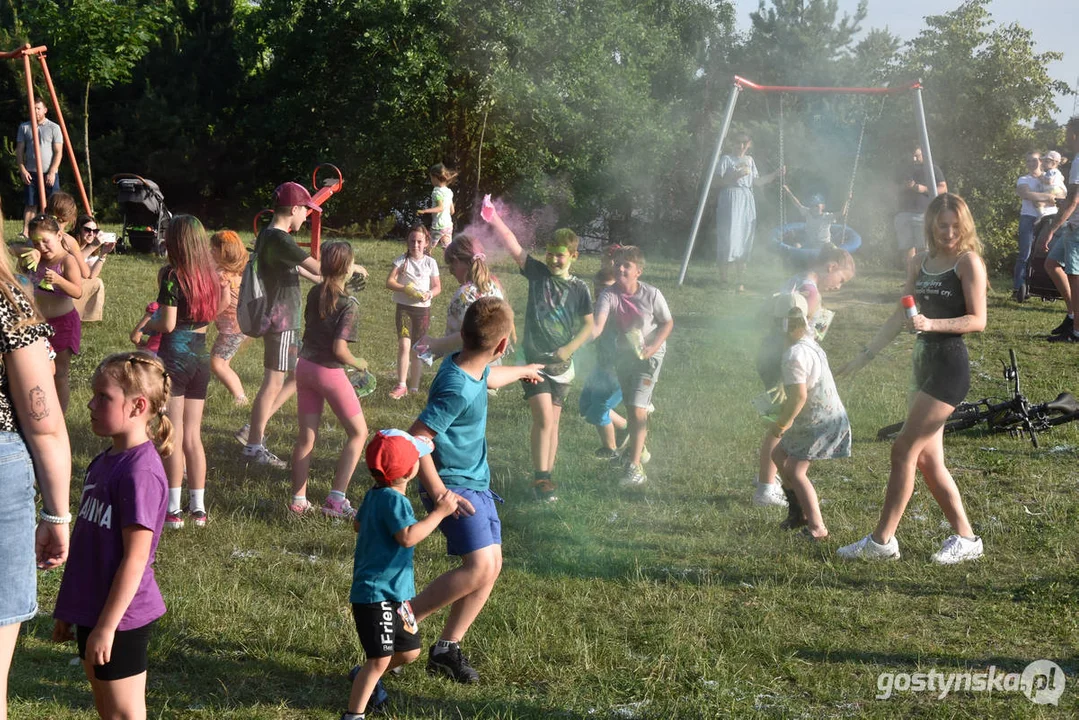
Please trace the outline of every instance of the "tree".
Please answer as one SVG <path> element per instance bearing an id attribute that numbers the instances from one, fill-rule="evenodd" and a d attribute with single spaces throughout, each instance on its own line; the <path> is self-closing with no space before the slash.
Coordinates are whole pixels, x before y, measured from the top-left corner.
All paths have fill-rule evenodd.
<path id="1" fill-rule="evenodd" d="M 43 0 L 38 4 L 29 6 L 31 17 L 28 23 L 48 34 L 48 41 L 58 61 L 55 65 L 61 76 L 77 82 L 83 90 L 83 138 L 87 172 L 87 189 L 93 206 L 93 189 L 89 132 L 89 117 L 90 91 L 92 87 L 107 88 L 130 81 L 133 69 L 157 41 L 157 34 L 168 18 L 168 5 L 149 0 L 113 0 L 109 2 L 98 0 Z"/>

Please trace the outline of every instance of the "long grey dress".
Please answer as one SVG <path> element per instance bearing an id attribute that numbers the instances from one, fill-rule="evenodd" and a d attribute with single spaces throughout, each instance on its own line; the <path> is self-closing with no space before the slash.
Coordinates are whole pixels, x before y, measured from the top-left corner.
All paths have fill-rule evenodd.
<path id="1" fill-rule="evenodd" d="M 752 248 L 755 234 L 756 218 L 756 210 L 752 187 L 759 174 L 752 157 L 747 155 L 738 158 L 728 155 L 722 155 L 717 172 L 717 177 L 721 178 L 736 169 L 740 163 L 748 163 L 751 170 L 750 174 L 739 178 L 735 186 L 723 186 L 719 194 L 717 206 L 717 262 L 746 261 Z"/>

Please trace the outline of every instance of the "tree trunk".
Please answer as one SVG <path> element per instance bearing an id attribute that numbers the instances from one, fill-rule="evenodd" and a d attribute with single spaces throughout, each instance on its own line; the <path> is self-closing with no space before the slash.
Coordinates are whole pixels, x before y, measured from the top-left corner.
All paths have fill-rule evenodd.
<path id="1" fill-rule="evenodd" d="M 87 181 L 86 186 L 91 212 L 94 206 L 93 187 L 92 170 L 90 160 L 89 131 L 88 128 L 89 124 L 88 107 L 89 101 L 90 83 L 88 80 L 85 87 L 84 100 L 84 145 L 86 165 Z"/>

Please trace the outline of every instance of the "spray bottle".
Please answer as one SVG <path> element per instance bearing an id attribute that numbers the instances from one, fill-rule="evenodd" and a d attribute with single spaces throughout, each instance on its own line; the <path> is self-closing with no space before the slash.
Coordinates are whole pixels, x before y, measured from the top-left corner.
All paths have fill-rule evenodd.
<path id="1" fill-rule="evenodd" d="M 906 318 L 909 320 L 919 314 L 919 311 L 916 305 L 915 298 L 911 295 L 906 295 L 901 298 L 901 304 L 905 311 Z M 908 332 L 915 333 L 920 332 L 912 329 Z"/>

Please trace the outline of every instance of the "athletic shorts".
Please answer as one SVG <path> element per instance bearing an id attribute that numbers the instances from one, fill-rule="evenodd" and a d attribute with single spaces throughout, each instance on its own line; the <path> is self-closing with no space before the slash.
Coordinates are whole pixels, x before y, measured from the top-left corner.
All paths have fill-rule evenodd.
<path id="1" fill-rule="evenodd" d="M 938 400 L 954 407 L 964 400 L 970 387 L 970 369 L 967 349 L 961 335 L 919 337 L 915 344 L 913 368 L 914 382 L 914 389 L 925 393 Z"/>
<path id="2" fill-rule="evenodd" d="M 926 247 L 924 223 L 924 214 L 907 212 L 900 212 L 895 215 L 894 222 L 898 249 L 902 251 L 912 249 L 919 251 Z"/>
<path id="3" fill-rule="evenodd" d="M 263 337 L 264 347 L 264 369 L 287 373 L 295 370 L 298 357 L 300 336 L 298 330 L 290 330 L 279 333 L 268 333 Z"/>
<path id="4" fill-rule="evenodd" d="M 157 621 L 153 621 L 139 628 L 123 631 L 116 631 L 109 663 L 92 666 L 96 680 L 107 681 L 119 680 L 146 672 L 148 665 L 148 645 L 151 632 Z M 76 626 L 76 636 L 79 658 L 85 661 L 87 640 L 93 629 Z"/>
<path id="5" fill-rule="evenodd" d="M 627 407 L 646 408 L 651 404 L 653 391 L 659 376 L 663 361 L 663 356 L 654 355 L 647 359 L 641 360 L 634 357 L 629 360 L 620 360 L 617 367 L 617 372 L 624 402 Z"/>
<path id="6" fill-rule="evenodd" d="M 589 424 L 604 427 L 611 424 L 610 412 L 622 402 L 622 392 L 615 375 L 607 370 L 597 367 L 591 372 L 582 389 L 579 399 L 579 413 Z"/>
<path id="7" fill-rule="evenodd" d="M 1079 275 L 1079 228 L 1068 225 L 1062 228 L 1055 234 L 1048 251 L 1047 258 L 1053 260 L 1063 267 L 1066 274 L 1071 275 Z"/>
<path id="8" fill-rule="evenodd" d="M 212 357 L 218 358 L 228 361 L 232 359 L 238 351 L 246 337 L 243 333 L 224 333 L 218 332 L 211 350 Z"/>
<path id="9" fill-rule="evenodd" d="M 421 648 L 421 638 L 418 627 L 410 602 L 399 602 L 386 600 L 378 603 L 364 604 L 352 603 L 352 612 L 358 637 L 368 659 L 388 657 L 396 653 L 413 651 Z"/>
<path id="10" fill-rule="evenodd" d="M 51 339 L 51 343 L 55 351 L 59 352 L 68 350 L 77 355 L 80 350 L 82 322 L 77 309 L 72 309 L 71 311 L 57 317 L 47 319 L 48 324 L 54 328 L 54 334 Z"/>
<path id="11" fill-rule="evenodd" d="M 202 400 L 206 399 L 211 375 L 210 366 L 210 359 L 206 346 L 206 334 L 188 330 L 175 330 L 171 333 L 163 334 L 158 354 L 164 365 L 171 379 L 170 395 L 175 398 L 180 396 L 191 399 Z"/>
<path id="12" fill-rule="evenodd" d="M 447 540 L 447 555 L 462 556 L 492 545 L 501 545 L 501 524 L 495 503 L 504 501 L 490 490 L 479 491 L 458 487 L 447 488 L 470 502 L 475 509 L 475 514 L 469 516 L 463 515 L 459 517 L 448 516 L 441 521 L 439 528 Z M 428 512 L 434 508 L 434 504 L 426 491 L 421 490 L 419 494 L 422 503 Z"/>
<path id="13" fill-rule="evenodd" d="M 572 360 L 562 363 L 545 365 L 540 375 L 540 382 L 534 383 L 522 380 L 521 382 L 526 399 L 543 394 L 549 394 L 553 405 L 560 408 L 569 392 L 570 382 L 560 382 L 551 378 L 563 376 L 572 368 Z M 568 377 L 572 379 L 572 374 Z"/>
<path id="14" fill-rule="evenodd" d="M 418 340 L 427 334 L 430 323 L 430 307 L 420 307 L 410 306 L 398 303 L 396 306 L 395 323 L 398 338 L 410 338 Z"/>
<path id="15" fill-rule="evenodd" d="M 328 402 L 336 417 L 342 422 L 361 413 L 361 405 L 344 369 L 340 368 L 327 368 L 304 358 L 298 358 L 295 374 L 297 397 L 297 410 L 300 415 L 322 414 L 324 402 Z"/>

